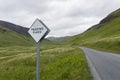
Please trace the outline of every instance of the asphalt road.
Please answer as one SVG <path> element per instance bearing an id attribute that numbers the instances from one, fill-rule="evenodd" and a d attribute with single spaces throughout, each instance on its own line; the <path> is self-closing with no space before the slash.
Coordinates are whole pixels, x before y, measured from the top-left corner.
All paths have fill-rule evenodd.
<path id="1" fill-rule="evenodd" d="M 86 60 L 88 60 L 92 63 L 88 63 L 93 65 L 92 68 L 93 66 L 95 71 L 96 69 L 96 72 L 99 74 L 97 75 L 101 78 L 99 80 L 120 80 L 120 55 L 118 54 L 109 53 L 95 50 L 87 48 L 81 47 L 81 49 L 85 52 L 86 56 L 86 57 L 90 58 Z M 93 73 L 93 76 L 96 76 L 96 73 Z M 95 79 L 97 80 L 99 79 Z"/>

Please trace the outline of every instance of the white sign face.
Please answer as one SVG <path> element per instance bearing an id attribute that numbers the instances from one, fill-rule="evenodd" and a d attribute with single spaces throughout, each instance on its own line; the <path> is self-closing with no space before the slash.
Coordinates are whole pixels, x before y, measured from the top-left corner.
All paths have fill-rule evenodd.
<path id="1" fill-rule="evenodd" d="M 33 38 L 36 42 L 40 42 L 38 41 L 46 34 L 48 30 L 45 26 L 40 20 L 36 19 L 35 21 L 30 28 L 28 32 Z"/>

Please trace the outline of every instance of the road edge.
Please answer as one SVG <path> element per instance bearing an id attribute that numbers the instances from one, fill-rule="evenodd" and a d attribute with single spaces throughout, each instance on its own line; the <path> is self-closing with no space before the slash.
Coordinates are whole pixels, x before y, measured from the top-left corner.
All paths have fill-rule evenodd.
<path id="1" fill-rule="evenodd" d="M 96 69 L 87 55 L 88 54 L 85 54 L 88 64 L 89 67 L 93 76 L 93 79 L 96 80 L 102 80 L 99 75 L 97 71 L 96 70 Z"/>
<path id="2" fill-rule="evenodd" d="M 91 61 L 88 56 L 80 46 L 80 50 L 81 48 L 85 54 L 85 56 L 87 60 L 88 65 L 90 69 L 91 73 L 93 77 L 93 80 L 102 80 L 99 75 L 95 67 Z"/>

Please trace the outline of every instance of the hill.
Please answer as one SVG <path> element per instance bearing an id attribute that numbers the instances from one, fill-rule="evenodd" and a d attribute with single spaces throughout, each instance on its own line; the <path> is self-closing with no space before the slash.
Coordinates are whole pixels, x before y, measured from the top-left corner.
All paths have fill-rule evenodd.
<path id="1" fill-rule="evenodd" d="M 72 38 L 64 42 L 72 43 L 72 45 L 79 45 L 93 48 L 112 52 L 120 53 L 120 9 L 117 10 L 111 13 L 98 24 L 93 26 L 83 33 L 72 37 Z"/>
<path id="2" fill-rule="evenodd" d="M 66 40 L 70 38 L 70 36 L 65 36 L 67 37 L 48 37 L 47 39 L 51 41 L 52 42 L 58 43 L 59 42 Z"/>
<path id="3" fill-rule="evenodd" d="M 29 36 L 28 32 L 27 32 L 29 28 L 23 27 L 12 23 L 0 20 L 0 26 L 4 27 L 18 33 L 26 36 Z"/>
<path id="4" fill-rule="evenodd" d="M 36 78 L 36 46 L 35 48 L 34 42 L 30 37 L 25 34 L 27 30 L 24 30 L 23 27 L 18 26 L 16 27 L 15 27 L 16 25 L 9 23 L 4 22 L 4 26 L 3 23 L 0 27 L 0 80 L 35 80 Z M 42 41 L 42 45 L 40 47 L 40 58 L 41 62 L 40 65 L 41 79 L 44 80 L 92 80 L 92 77 L 89 70 L 83 51 L 78 48 L 69 46 L 70 45 L 59 45 L 46 39 Z M 22 29 L 23 29 L 22 33 L 20 33 Z M 14 25 L 12 26 L 8 26 L 10 25 Z M 9 25 L 7 25 L 8 23 Z"/>
<path id="5" fill-rule="evenodd" d="M 33 44 L 31 39 L 29 38 L 31 37 L 26 37 L 25 35 L 21 35 L 25 33 L 20 34 L 13 31 L 9 29 L 4 26 L 0 26 L 0 47 L 4 47 L 15 46 L 31 46 Z M 16 30 L 17 30 L 17 29 L 16 28 Z"/>
<path id="6" fill-rule="evenodd" d="M 0 21 L 0 45 L 1 47 L 5 47 L 9 46 L 7 47 L 12 46 L 33 46 L 33 45 L 35 42 L 30 36 L 28 33 L 29 28 L 24 27 L 8 22 L 4 21 Z M 51 45 L 54 44 L 50 41 L 46 39 L 45 38 L 42 42 L 42 44 L 47 45 Z"/>

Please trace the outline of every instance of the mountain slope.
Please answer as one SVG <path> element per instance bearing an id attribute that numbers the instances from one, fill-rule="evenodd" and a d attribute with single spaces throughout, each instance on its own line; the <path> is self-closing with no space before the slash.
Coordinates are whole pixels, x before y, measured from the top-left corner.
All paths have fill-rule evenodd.
<path id="1" fill-rule="evenodd" d="M 0 80 L 35 80 L 36 70 L 36 48 L 33 44 L 34 41 L 28 36 L 22 35 L 19 32 L 19 28 L 15 33 L 11 28 L 12 27 L 13 29 L 13 26 L 10 27 L 10 29 L 2 25 L 1 27 L 0 25 Z M 92 77 L 89 70 L 83 51 L 78 48 L 74 47 L 71 47 L 67 45 L 59 45 L 56 43 L 54 44 L 50 42 L 52 41 L 47 40 L 43 40 L 42 43 L 40 51 L 41 63 L 40 61 L 41 66 L 40 71 L 42 73 L 41 75 L 41 79 L 44 80 L 72 80 L 92 80 Z"/>
<path id="2" fill-rule="evenodd" d="M 33 44 L 30 38 L 31 37 L 27 37 L 18 33 L 15 32 L 3 26 L 0 26 L 0 47 L 6 46 L 4 47 L 10 46 L 14 46 L 12 45 L 17 46 L 29 46 Z"/>
<path id="3" fill-rule="evenodd" d="M 115 11 L 110 14 L 105 18 L 98 24 L 92 27 L 85 32 L 81 34 L 74 36 L 69 40 L 68 41 L 69 44 L 71 41 L 72 45 L 80 45 L 94 48 L 108 51 L 113 52 L 120 53 L 120 9 L 119 9 Z"/>
<path id="4" fill-rule="evenodd" d="M 65 36 L 67 37 L 48 37 L 47 39 L 53 42 L 56 42 L 57 43 L 65 40 L 70 38 L 70 36 Z"/>
<path id="5" fill-rule="evenodd" d="M 4 47 L 3 46 L 7 47 L 8 45 L 8 47 L 11 46 L 33 46 L 33 45 L 35 42 L 30 36 L 28 33 L 28 29 L 30 28 L 26 28 L 12 23 L 4 21 L 0 21 L 0 47 Z M 46 39 L 45 38 L 42 42 L 42 45 L 46 46 L 47 45 L 52 45 L 54 44 L 50 41 Z"/>
<path id="6" fill-rule="evenodd" d="M 16 32 L 23 35 L 28 36 L 30 35 L 27 33 L 27 32 L 29 28 L 23 27 L 12 23 L 0 20 L 0 26 L 2 26 Z"/>

